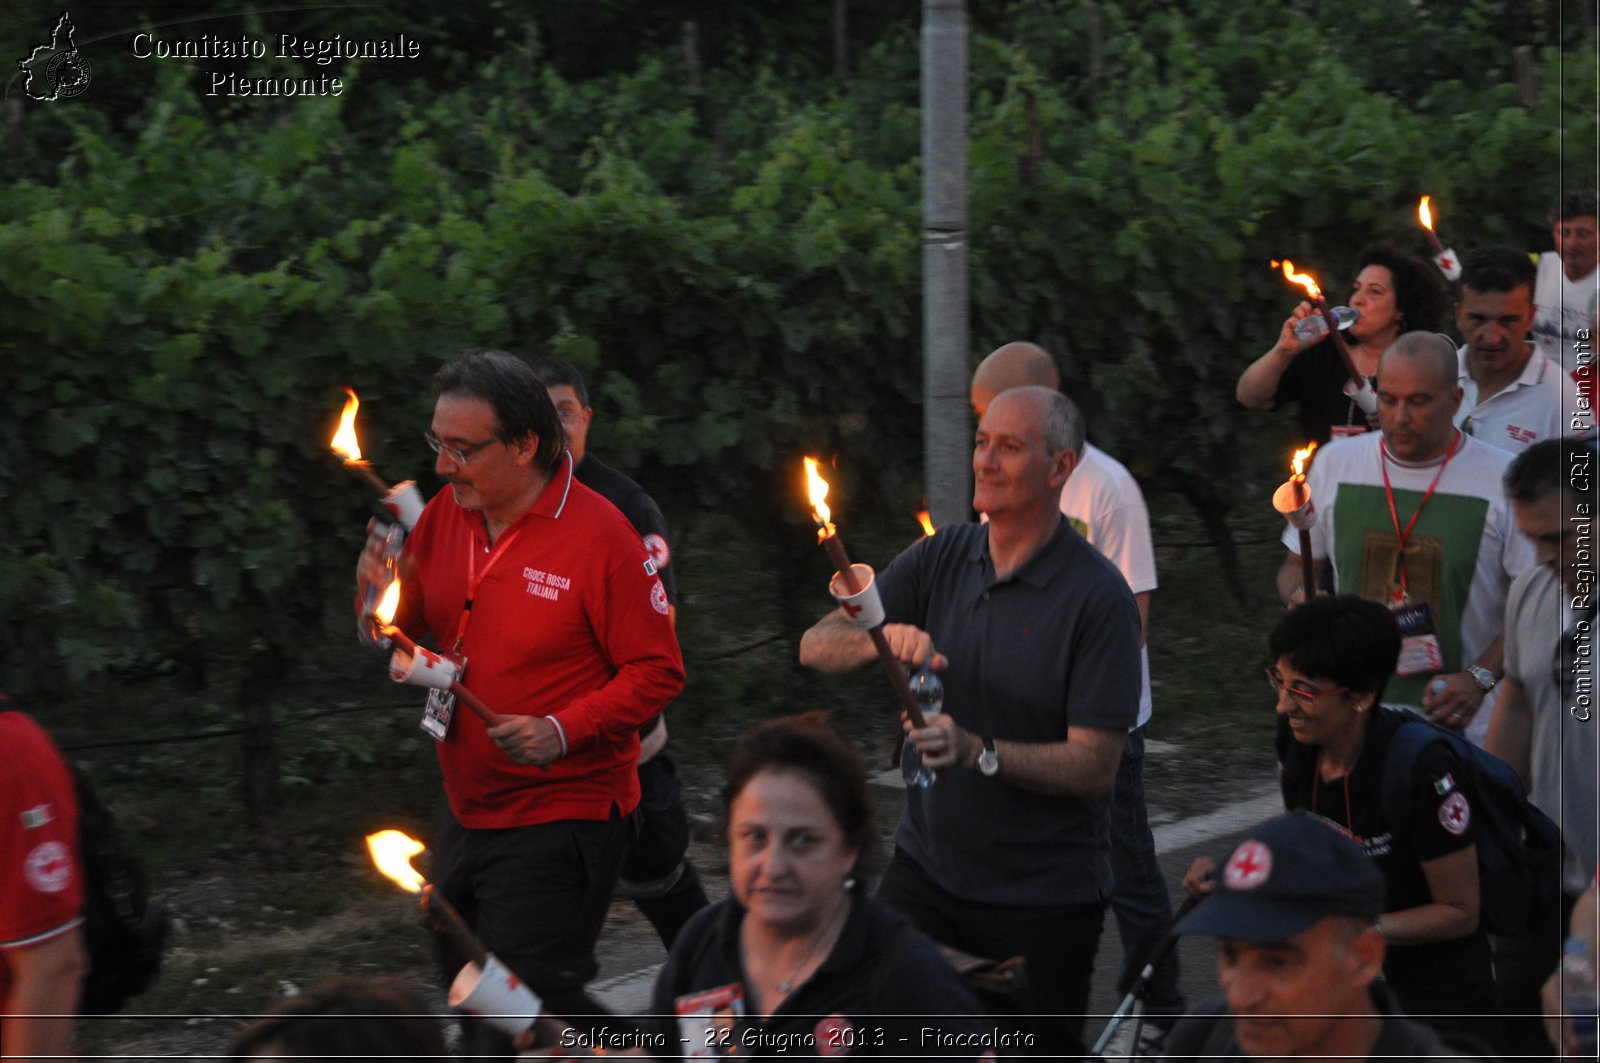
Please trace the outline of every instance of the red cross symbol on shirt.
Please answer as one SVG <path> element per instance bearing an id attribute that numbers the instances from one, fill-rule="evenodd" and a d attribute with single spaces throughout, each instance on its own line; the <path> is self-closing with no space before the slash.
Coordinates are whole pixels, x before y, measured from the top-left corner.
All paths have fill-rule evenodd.
<path id="1" fill-rule="evenodd" d="M 69 862 L 64 855 L 52 854 L 39 864 L 38 870 L 41 875 L 52 880 L 67 871 Z"/>
<path id="2" fill-rule="evenodd" d="M 1441 825 L 1452 834 L 1459 835 L 1464 832 L 1470 819 L 1470 808 L 1466 799 L 1460 792 L 1454 792 L 1439 806 L 1438 815 Z"/>

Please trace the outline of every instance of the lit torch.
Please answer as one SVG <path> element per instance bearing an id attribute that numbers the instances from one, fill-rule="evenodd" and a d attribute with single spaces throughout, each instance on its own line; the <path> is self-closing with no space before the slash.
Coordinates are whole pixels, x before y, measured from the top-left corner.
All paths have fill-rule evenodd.
<path id="1" fill-rule="evenodd" d="M 1340 356 L 1355 392 L 1370 390 L 1369 383 L 1357 368 L 1337 322 L 1316 281 L 1309 273 L 1296 273 L 1292 261 L 1286 260 L 1279 262 L 1273 259 L 1272 265 L 1275 269 L 1281 266 L 1283 274 L 1290 282 L 1299 286 L 1305 291 L 1308 299 L 1326 322 L 1329 337 Z M 1348 387 L 1345 393 L 1353 394 Z"/>
<path id="2" fill-rule="evenodd" d="M 369 461 L 363 458 L 354 425 L 356 413 L 361 403 L 352 389 L 344 388 L 348 397 L 339 422 L 339 427 L 330 441 L 330 448 L 342 458 L 345 467 L 364 480 L 377 492 L 383 503 L 409 531 L 420 517 L 424 503 L 414 482 L 406 481 L 391 487 L 376 472 Z"/>
<path id="3" fill-rule="evenodd" d="M 484 946 L 455 909 L 409 862 L 426 847 L 401 831 L 389 829 L 366 836 L 368 850 L 379 871 L 409 893 L 421 893 L 421 907 L 431 927 L 449 939 L 466 962 L 448 991 L 449 1006 L 477 1015 L 505 1033 L 518 1037 L 531 1029 L 542 1011 L 542 1000 Z"/>
<path id="4" fill-rule="evenodd" d="M 1435 231 L 1430 205 L 1431 195 L 1422 195 L 1418 207 L 1418 217 L 1427 234 L 1427 238 L 1434 253 L 1433 261 L 1449 281 L 1457 281 L 1461 272 L 1459 260 L 1454 251 L 1443 246 Z"/>
<path id="5" fill-rule="evenodd" d="M 925 506 L 917 512 L 917 519 L 925 537 L 932 537 L 935 533 L 936 529 L 931 519 L 931 514 Z"/>
<path id="6" fill-rule="evenodd" d="M 926 727 L 926 722 L 909 686 L 906 672 L 890 649 L 882 630 L 884 612 L 870 566 L 850 562 L 825 501 L 830 486 L 820 476 L 816 460 L 806 456 L 804 463 L 808 496 L 813 517 L 818 527 L 818 540 L 838 570 L 830 582 L 830 590 L 853 625 L 867 630 L 904 713 L 916 728 Z M 898 765 L 899 748 L 897 744 L 894 761 Z"/>
<path id="7" fill-rule="evenodd" d="M 1275 510 L 1289 521 L 1298 531 L 1302 572 L 1302 583 L 1306 600 L 1310 600 L 1316 594 L 1310 530 L 1316 523 L 1316 515 L 1306 480 L 1306 471 L 1317 444 L 1313 442 L 1308 446 L 1295 451 L 1291 460 L 1292 477 L 1276 489 L 1272 500 Z"/>
<path id="8" fill-rule="evenodd" d="M 459 665 L 454 661 L 418 645 L 392 622 L 396 614 L 400 597 L 401 580 L 397 577 L 391 583 L 370 615 L 370 619 L 380 632 L 392 640 L 396 647 L 390 663 L 390 677 L 396 682 L 423 686 L 448 691 L 475 713 L 490 728 L 502 722 L 500 717 L 459 681 Z"/>

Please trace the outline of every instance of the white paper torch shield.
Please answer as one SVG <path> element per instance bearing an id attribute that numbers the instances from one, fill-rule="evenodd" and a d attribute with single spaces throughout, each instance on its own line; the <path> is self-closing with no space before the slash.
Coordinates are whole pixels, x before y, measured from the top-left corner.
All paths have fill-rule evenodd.
<path id="1" fill-rule="evenodd" d="M 1272 500 L 1274 508 L 1297 530 L 1308 530 L 1316 524 L 1316 511 L 1309 491 L 1290 480 L 1277 487 Z"/>
<path id="2" fill-rule="evenodd" d="M 886 615 L 875 582 L 875 571 L 868 565 L 860 563 L 851 564 L 851 570 L 862 590 L 855 594 L 848 594 L 843 585 L 842 574 L 836 572 L 829 583 L 830 592 L 845 612 L 853 626 L 869 630 L 883 623 Z"/>
<path id="3" fill-rule="evenodd" d="M 1449 281 L 1458 281 L 1461 274 L 1460 260 L 1453 248 L 1447 248 L 1432 257 L 1434 262 Z"/>
<path id="4" fill-rule="evenodd" d="M 1348 398 L 1352 399 L 1365 415 L 1370 417 L 1376 413 L 1377 407 L 1377 396 L 1370 381 L 1363 381 L 1359 389 L 1353 380 L 1347 380 L 1343 387 L 1343 392 Z"/>
<path id="5" fill-rule="evenodd" d="M 447 998 L 450 1006 L 483 1019 L 500 1031 L 514 1037 L 528 1031 L 542 1011 L 542 1000 L 491 953 L 482 969 L 471 961 L 459 971 L 449 990 Z"/>
<path id="6" fill-rule="evenodd" d="M 404 649 L 396 649 L 390 661 L 390 677 L 396 682 L 435 688 L 448 691 L 459 676 L 456 663 L 419 645 L 414 656 L 406 653 Z"/>
<path id="7" fill-rule="evenodd" d="M 383 498 L 383 503 L 400 522 L 408 532 L 412 530 L 422 513 L 425 503 L 414 481 L 406 481 L 395 485 L 389 494 Z"/>

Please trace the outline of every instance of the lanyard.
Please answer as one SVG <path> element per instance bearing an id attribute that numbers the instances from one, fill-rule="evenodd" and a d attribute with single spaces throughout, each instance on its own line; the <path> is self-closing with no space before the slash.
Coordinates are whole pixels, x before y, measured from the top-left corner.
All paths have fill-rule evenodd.
<path id="1" fill-rule="evenodd" d="M 1397 562 L 1400 586 L 1394 598 L 1396 604 L 1409 601 L 1405 560 L 1407 542 L 1424 508 L 1434 493 L 1446 468 L 1464 437 L 1458 432 L 1431 482 L 1403 531 L 1400 526 L 1393 493 L 1387 468 L 1387 456 L 1386 441 L 1380 440 L 1380 464 L 1388 506 L 1397 540 Z"/>
<path id="2" fill-rule="evenodd" d="M 478 552 L 475 541 L 468 541 L 468 553 L 467 593 L 453 643 L 452 653 L 459 653 L 477 590 L 489 572 L 518 536 L 524 526 L 520 525 L 501 538 L 490 553 L 481 573 L 477 572 L 476 557 Z"/>

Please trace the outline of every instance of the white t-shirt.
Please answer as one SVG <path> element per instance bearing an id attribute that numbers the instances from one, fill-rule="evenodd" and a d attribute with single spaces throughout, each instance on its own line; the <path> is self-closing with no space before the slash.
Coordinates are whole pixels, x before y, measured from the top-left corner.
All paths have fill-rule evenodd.
<path id="1" fill-rule="evenodd" d="M 1463 398 L 1455 419 L 1456 426 L 1477 439 L 1515 455 L 1538 441 L 1570 434 L 1571 417 L 1578 408 L 1579 392 L 1575 381 L 1552 360 L 1533 350 L 1518 378 L 1480 404 L 1478 400 L 1478 387 L 1467 370 L 1467 347 L 1458 348 L 1458 384 L 1463 388 Z"/>
<path id="2" fill-rule="evenodd" d="M 1518 529 L 1500 483 L 1513 455 L 1470 437 L 1463 437 L 1408 538 L 1405 570 L 1408 595 L 1413 603 L 1429 603 L 1445 661 L 1440 673 L 1459 672 L 1475 661 L 1503 630 L 1507 593 L 1513 578 L 1534 563 L 1532 545 Z M 1317 519 L 1311 531 L 1313 556 L 1331 563 L 1336 589 L 1388 605 L 1396 585 L 1396 532 L 1385 489 L 1380 453 L 1381 432 L 1335 440 L 1318 451 L 1307 479 Z M 1400 529 L 1405 528 L 1444 459 L 1422 465 L 1405 465 L 1390 457 L 1386 463 Z M 1384 702 L 1421 709 L 1423 690 L 1432 675 L 1393 677 L 1385 691 Z M 1487 700 L 1465 732 L 1476 745 L 1484 743 L 1492 707 Z M 1282 539 L 1293 553 L 1299 553 L 1298 532 L 1288 526 Z"/>
<path id="3" fill-rule="evenodd" d="M 1579 329 L 1592 329 L 1597 300 L 1600 296 L 1600 268 L 1575 281 L 1568 280 L 1557 252 L 1549 251 L 1540 255 L 1537 265 L 1537 279 L 1534 293 L 1535 313 L 1532 329 L 1534 339 L 1541 352 L 1561 366 L 1569 376 L 1578 367 L 1576 345 Z M 1593 359 L 1594 336 L 1590 335 L 1588 358 Z"/>
<path id="4" fill-rule="evenodd" d="M 1121 463 L 1093 445 L 1086 443 L 1081 457 L 1063 489 L 1059 507 L 1075 529 L 1118 568 L 1136 595 L 1156 589 L 1157 580 L 1147 507 L 1136 480 Z M 1148 649 L 1141 646 L 1142 688 L 1136 727 L 1146 724 L 1152 715 L 1153 705 Z"/>

